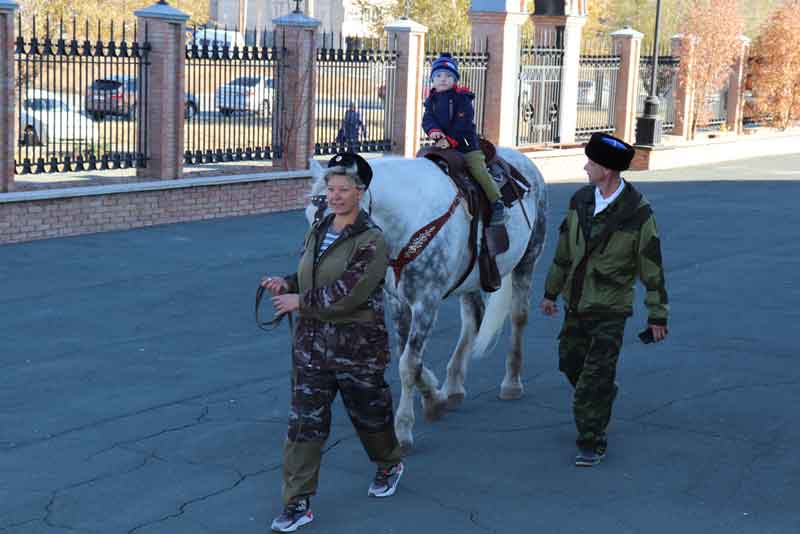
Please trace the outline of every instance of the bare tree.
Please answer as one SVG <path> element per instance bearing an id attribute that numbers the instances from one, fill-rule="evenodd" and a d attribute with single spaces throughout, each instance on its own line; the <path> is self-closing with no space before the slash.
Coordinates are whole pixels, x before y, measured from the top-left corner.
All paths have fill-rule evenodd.
<path id="1" fill-rule="evenodd" d="M 689 12 L 682 29 L 684 34 L 695 37 L 693 69 L 690 77 L 686 68 L 682 68 L 679 78 L 681 84 L 687 88 L 693 99 L 692 106 L 694 111 L 689 135 L 693 137 L 698 126 L 707 124 L 712 112 L 709 105 L 709 99 L 723 88 L 730 77 L 731 67 L 736 55 L 741 49 L 741 40 L 743 28 L 743 20 L 739 13 L 737 0 L 691 0 Z"/>
<path id="2" fill-rule="evenodd" d="M 751 78 L 755 111 L 760 115 L 770 117 L 772 125 L 785 129 L 791 125 L 793 121 L 800 119 L 800 0 L 787 0 L 784 4 L 778 7 L 772 14 L 762 32 L 755 42 L 750 62 Z"/>

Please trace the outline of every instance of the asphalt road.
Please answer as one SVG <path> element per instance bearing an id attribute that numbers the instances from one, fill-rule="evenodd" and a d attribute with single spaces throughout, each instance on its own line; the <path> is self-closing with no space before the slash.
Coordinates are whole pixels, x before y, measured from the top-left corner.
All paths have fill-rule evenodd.
<path id="1" fill-rule="evenodd" d="M 560 322 L 532 313 L 525 344 L 525 398 L 511 403 L 496 400 L 508 341 L 505 335 L 490 357 L 471 366 L 466 403 L 437 424 L 425 424 L 418 410 L 415 450 L 395 498 L 372 501 L 365 496 L 373 471 L 339 403 L 323 466 L 320 493 L 313 501 L 316 520 L 304 533 L 615 533 L 792 534 L 800 532 L 800 466 L 798 462 L 800 378 L 797 326 L 800 321 L 799 242 L 800 155 L 630 175 L 653 204 L 661 232 L 672 311 L 669 340 L 656 346 L 643 346 L 635 337 L 646 321 L 639 292 L 636 315 L 629 321 L 619 372 L 621 387 L 611 427 L 607 461 L 592 469 L 575 469 L 570 387 L 557 370 L 555 338 Z M 306 223 L 298 212 L 163 226 L 0 247 L 0 534 L 98 533 L 233 534 L 263 533 L 280 508 L 280 460 L 288 401 L 288 336 L 285 328 L 272 336 L 256 329 L 252 318 L 253 292 L 260 274 L 292 271 Z M 447 301 L 425 359 L 441 378 L 458 332 L 457 303 Z M 552 184 L 548 246 L 537 270 L 532 307 L 537 303 L 553 251 L 555 232 L 576 184 Z M 397 395 L 397 369 L 386 372 Z"/>

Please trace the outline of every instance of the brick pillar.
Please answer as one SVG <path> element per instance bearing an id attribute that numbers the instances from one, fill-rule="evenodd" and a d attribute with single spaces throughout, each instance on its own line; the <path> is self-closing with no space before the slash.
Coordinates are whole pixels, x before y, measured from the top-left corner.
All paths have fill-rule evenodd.
<path id="1" fill-rule="evenodd" d="M 529 14 L 509 11 L 509 9 L 521 9 L 521 6 L 508 6 L 501 2 L 500 9 L 494 11 L 482 10 L 490 6 L 481 6 L 474 2 L 468 16 L 472 27 L 472 42 L 487 42 L 489 57 L 486 75 L 484 122 L 482 135 L 497 145 L 514 146 L 516 139 L 517 95 L 519 75 L 520 37 L 520 28 L 528 20 Z"/>
<path id="2" fill-rule="evenodd" d="M 15 66 L 14 62 L 15 38 L 15 13 L 19 5 L 14 0 L 0 0 L 0 192 L 9 192 L 14 190 L 14 177 L 15 173 L 14 158 L 14 149 L 16 145 L 17 127 L 15 109 Z"/>
<path id="3" fill-rule="evenodd" d="M 564 144 L 575 143 L 575 133 L 577 122 L 577 104 L 581 39 L 582 29 L 587 19 L 586 15 L 552 16 L 541 16 L 533 15 L 533 20 L 537 30 L 546 28 L 556 30 L 563 29 L 564 52 L 562 73 L 560 89 L 561 93 L 559 103 L 559 143 Z"/>
<path id="4" fill-rule="evenodd" d="M 691 80 L 694 68 L 694 60 L 695 38 L 691 36 L 679 34 L 672 37 L 671 42 L 671 53 L 673 57 L 680 57 L 679 77 L 675 97 L 675 125 L 671 134 L 688 139 L 691 134 L 691 126 L 693 121 L 694 107 L 693 101 L 694 97 L 691 87 Z"/>
<path id="5" fill-rule="evenodd" d="M 309 161 L 314 156 L 315 97 L 316 93 L 316 53 L 317 33 L 320 21 L 306 16 L 301 12 L 293 12 L 288 15 L 274 19 L 273 22 L 278 33 L 277 43 L 285 43 L 286 52 L 284 69 L 280 81 L 280 96 L 282 103 L 278 111 L 280 115 L 276 145 L 280 147 L 281 154 L 275 163 L 276 167 L 288 170 L 308 169 Z"/>
<path id="6" fill-rule="evenodd" d="M 621 61 L 617 79 L 615 94 L 615 136 L 633 145 L 635 135 L 636 113 L 637 111 L 641 48 L 643 34 L 630 28 L 626 28 L 615 32 L 611 34 L 616 52 L 620 57 Z"/>
<path id="7" fill-rule="evenodd" d="M 139 141 L 149 157 L 145 168 L 137 169 L 137 176 L 146 178 L 167 180 L 181 178 L 184 156 L 185 68 L 185 27 L 189 16 L 183 12 L 166 4 L 156 4 L 134 12 L 138 20 L 139 41 L 144 42 L 145 35 L 150 45 L 149 60 L 149 69 L 144 71 L 147 75 L 146 82 L 146 105 L 141 111 L 143 122 L 139 129 Z"/>
<path id="8" fill-rule="evenodd" d="M 390 92 L 387 87 L 386 101 L 392 103 L 392 129 L 391 133 L 392 153 L 411 158 L 415 156 L 419 148 L 420 129 L 422 117 L 423 73 L 424 61 L 426 27 L 409 19 L 397 19 L 385 27 L 390 45 L 398 51 L 394 98 L 389 99 Z"/>
<path id="9" fill-rule="evenodd" d="M 751 41 L 748 37 L 742 36 L 740 46 L 735 60 L 732 67 L 727 98 L 727 127 L 729 131 L 739 134 L 742 132 L 742 126 L 744 99 L 745 70 L 747 62 L 748 53 Z"/>

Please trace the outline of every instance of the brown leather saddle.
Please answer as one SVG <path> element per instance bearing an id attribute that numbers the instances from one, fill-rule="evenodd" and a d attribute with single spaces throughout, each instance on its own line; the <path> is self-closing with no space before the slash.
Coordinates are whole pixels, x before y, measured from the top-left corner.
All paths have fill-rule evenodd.
<path id="1" fill-rule="evenodd" d="M 466 201 L 468 210 L 471 216 L 469 242 L 470 263 L 457 284 L 449 291 L 448 295 L 462 284 L 472 270 L 477 259 L 479 265 L 481 286 L 484 291 L 491 292 L 500 288 L 501 280 L 495 259 L 496 256 L 508 250 L 509 240 L 505 226 L 489 226 L 491 207 L 483 190 L 469 175 L 463 155 L 458 151 L 451 149 L 442 149 L 433 146 L 420 148 L 416 156 L 429 159 L 438 165 L 451 179 Z M 518 170 L 498 156 L 494 144 L 482 138 L 480 144 L 490 172 L 499 184 L 503 202 L 508 208 L 519 201 L 530 188 L 530 183 Z M 483 221 L 482 236 L 478 252 L 478 221 Z"/>

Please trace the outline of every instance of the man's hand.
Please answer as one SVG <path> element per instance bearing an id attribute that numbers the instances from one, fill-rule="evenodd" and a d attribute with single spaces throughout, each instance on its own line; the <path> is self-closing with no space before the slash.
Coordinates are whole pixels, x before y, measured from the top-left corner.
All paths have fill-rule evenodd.
<path id="1" fill-rule="evenodd" d="M 299 295 L 295 293 L 291 294 L 285 294 L 273 297 L 272 300 L 273 305 L 279 314 L 283 314 L 293 312 L 299 308 Z"/>
<path id="2" fill-rule="evenodd" d="M 555 315 L 558 311 L 558 306 L 556 302 L 552 300 L 546 299 L 548 298 L 543 298 L 540 304 L 540 308 L 543 314 L 547 316 L 551 316 Z"/>
<path id="3" fill-rule="evenodd" d="M 662 341 L 667 335 L 667 326 L 661 326 L 650 324 L 649 323 L 649 327 L 653 335 L 653 340 L 656 342 Z"/>

